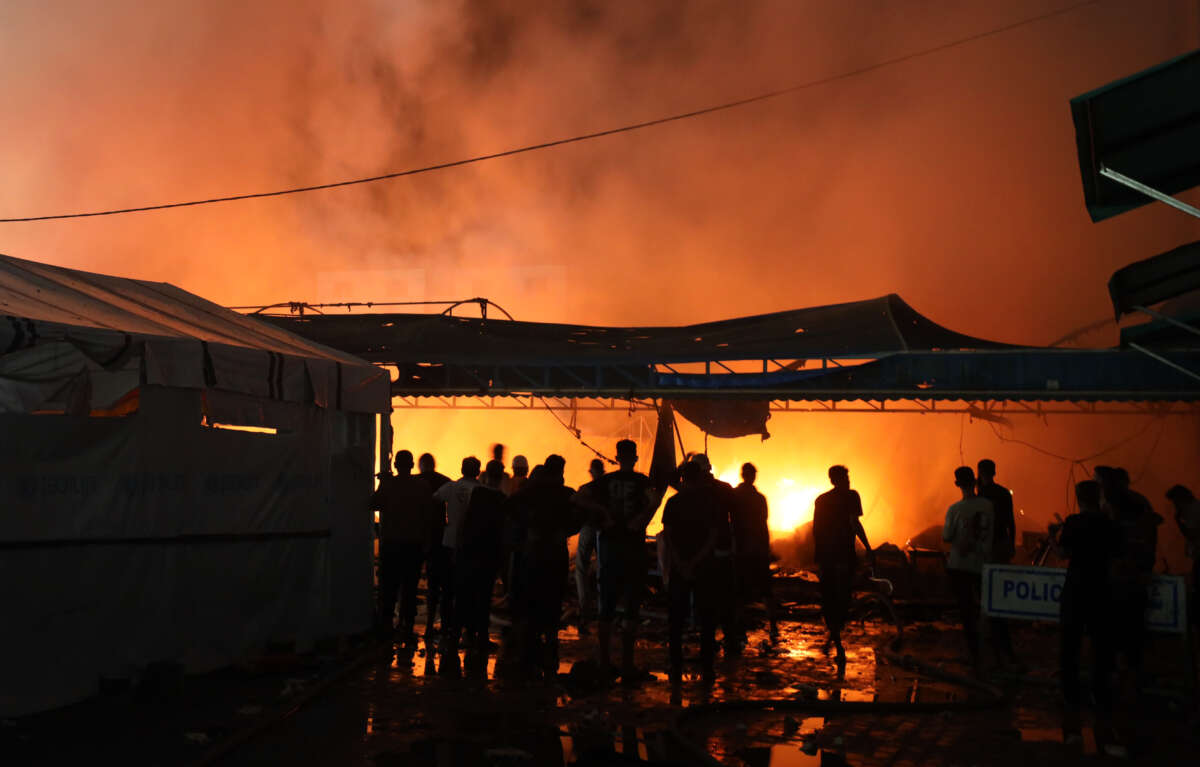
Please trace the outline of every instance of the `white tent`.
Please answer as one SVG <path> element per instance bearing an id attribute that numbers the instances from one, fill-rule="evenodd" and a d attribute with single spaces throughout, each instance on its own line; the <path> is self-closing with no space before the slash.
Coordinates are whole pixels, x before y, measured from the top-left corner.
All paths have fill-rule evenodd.
<path id="1" fill-rule="evenodd" d="M 371 622 L 371 515 L 366 502 L 373 486 L 376 414 L 390 410 L 388 375 L 380 368 L 213 304 L 170 285 L 87 273 L 0 256 L 0 622 L 0 717 L 55 707 L 93 694 L 102 676 L 126 677 L 153 661 L 177 661 L 193 672 L 227 665 L 274 641 L 310 641 L 367 630 Z M 258 428 L 254 431 L 216 428 L 223 425 Z"/>

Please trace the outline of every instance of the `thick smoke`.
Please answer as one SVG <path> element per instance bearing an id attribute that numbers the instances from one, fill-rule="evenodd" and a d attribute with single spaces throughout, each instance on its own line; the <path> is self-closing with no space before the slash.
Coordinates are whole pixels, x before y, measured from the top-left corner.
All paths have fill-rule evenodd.
<path id="1" fill-rule="evenodd" d="M 0 252 L 69 266 L 170 281 L 224 303 L 492 297 L 520 318 L 622 324 L 683 323 L 898 293 L 931 318 L 966 333 L 1019 343 L 1044 344 L 1108 314 L 1104 283 L 1114 268 L 1196 238 L 1200 227 L 1176 211 L 1152 206 L 1094 226 L 1084 212 L 1067 99 L 1198 46 L 1200 15 L 1194 0 L 1157 0 L 1145 3 L 1104 2 L 974 42 L 758 105 L 616 137 L 380 184 L 307 195 L 102 219 L 0 226 Z M 10 118 L 0 125 L 0 215 L 9 216 L 124 206 L 314 183 L 436 163 L 633 122 L 846 72 L 1062 7 L 1044 0 L 1003 3 L 645 2 L 321 2 L 78 2 L 8 2 L 0 10 L 0 96 Z M 768 444 L 713 443 L 713 453 L 731 465 L 743 455 L 783 467 L 847 462 L 909 528 L 939 516 L 953 493 L 944 480 L 957 461 L 992 454 L 1015 489 L 1028 485 L 1028 512 L 1041 523 L 1065 504 L 1066 464 L 997 439 L 988 425 L 940 417 L 787 415 L 774 420 Z M 1011 435 L 1073 457 L 1084 457 L 1142 427 L 1136 419 L 1061 418 L 1020 420 Z M 1162 434 L 1143 482 L 1156 500 L 1172 481 L 1193 481 L 1195 428 L 1178 420 Z M 433 423 L 397 417 L 400 433 L 428 442 L 453 438 L 481 453 L 498 422 L 477 416 Z M 1159 426 L 1120 459 L 1136 477 Z M 537 437 L 559 440 L 567 435 L 543 414 Z M 1112 330 L 1088 341 L 1111 343 Z"/>

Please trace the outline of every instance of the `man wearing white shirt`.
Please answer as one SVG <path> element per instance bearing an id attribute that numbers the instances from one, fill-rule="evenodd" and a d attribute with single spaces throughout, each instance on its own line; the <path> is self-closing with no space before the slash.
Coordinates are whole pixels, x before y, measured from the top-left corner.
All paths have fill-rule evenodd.
<path id="1" fill-rule="evenodd" d="M 993 506 L 991 501 L 976 494 L 976 478 L 971 467 L 962 466 L 954 471 L 955 484 L 961 492 L 963 498 L 949 507 L 943 528 L 943 540 L 951 544 L 947 567 L 950 583 L 959 605 L 971 663 L 977 674 L 980 669 L 980 657 L 978 624 L 980 608 L 979 599 L 982 565 L 992 554 L 994 533 Z"/>
<path id="2" fill-rule="evenodd" d="M 444 559 L 447 564 L 447 572 L 443 573 L 444 592 L 442 610 L 442 627 L 457 625 L 453 619 L 454 611 L 454 551 L 457 545 L 457 536 L 468 507 L 473 490 L 480 485 L 478 478 L 481 466 L 478 458 L 469 457 L 462 460 L 462 477 L 455 481 L 444 484 L 433 494 L 436 500 L 446 504 L 446 525 L 443 533 L 442 542 Z"/>

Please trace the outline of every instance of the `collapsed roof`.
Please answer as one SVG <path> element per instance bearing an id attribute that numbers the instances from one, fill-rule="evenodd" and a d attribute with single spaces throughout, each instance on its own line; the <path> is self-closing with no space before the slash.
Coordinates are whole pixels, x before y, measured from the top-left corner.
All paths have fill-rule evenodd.
<path id="1" fill-rule="evenodd" d="M 517 364 L 553 361 L 564 365 L 600 362 L 608 364 L 684 363 L 711 360 L 849 358 L 872 358 L 900 351 L 1017 348 L 951 331 L 926 318 L 893 293 L 879 298 L 677 327 L 610 327 L 513 321 L 423 314 L 357 314 L 267 318 L 279 326 L 377 363 Z"/>
<path id="2" fill-rule="evenodd" d="M 1021 347 L 964 335 L 936 324 L 893 294 L 873 299 L 679 327 L 603 327 L 415 314 L 370 314 L 275 316 L 270 321 L 314 340 L 399 369 L 391 391 L 398 396 L 486 396 L 532 394 L 545 396 L 745 400 L 844 401 L 854 400 L 1173 401 L 1200 399 L 1197 381 L 1157 361 L 1131 351 Z"/>

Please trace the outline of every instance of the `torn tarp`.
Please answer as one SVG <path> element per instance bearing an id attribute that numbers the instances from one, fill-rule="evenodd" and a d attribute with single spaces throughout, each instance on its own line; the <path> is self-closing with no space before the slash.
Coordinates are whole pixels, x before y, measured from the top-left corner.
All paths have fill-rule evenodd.
<path id="1" fill-rule="evenodd" d="M 691 399 L 671 400 L 670 405 L 686 419 L 711 436 L 722 438 L 733 438 L 757 434 L 765 441 L 770 435 L 765 424 L 770 417 L 768 400 L 725 400 Z"/>

